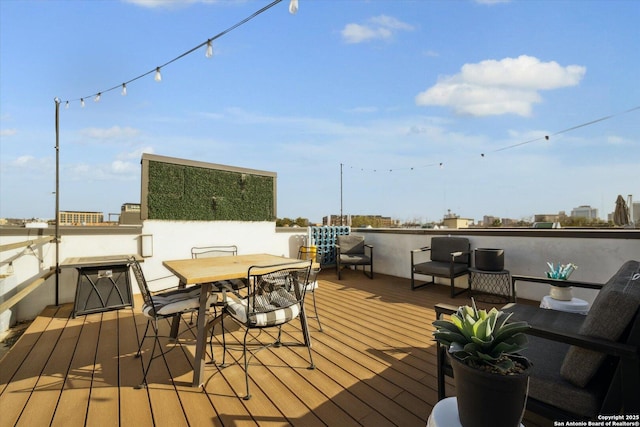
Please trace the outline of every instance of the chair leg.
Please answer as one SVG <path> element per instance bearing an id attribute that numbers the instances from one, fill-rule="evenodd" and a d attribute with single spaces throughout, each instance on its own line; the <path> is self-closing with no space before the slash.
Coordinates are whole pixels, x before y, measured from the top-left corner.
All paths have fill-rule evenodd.
<path id="1" fill-rule="evenodd" d="M 310 334 L 308 328 L 308 319 L 305 311 L 303 306 L 300 315 L 301 324 L 302 330 L 304 337 L 304 341 L 309 353 L 309 360 L 310 364 L 308 368 L 310 370 L 315 370 L 315 365 L 313 361 L 312 352 L 312 344 Z"/>
<path id="2" fill-rule="evenodd" d="M 141 355 L 141 349 L 145 339 L 146 339 L 147 334 L 149 326 L 150 320 L 147 321 L 147 322 L 143 336 L 139 344 L 138 350 L 135 357 L 138 357 L 138 359 Z"/>
<path id="3" fill-rule="evenodd" d="M 149 371 L 150 367 L 155 355 L 156 347 L 157 345 L 161 352 L 162 352 L 160 343 L 158 335 L 158 327 L 156 319 L 153 324 L 154 334 L 154 341 L 150 357 L 145 369 L 143 362 L 143 377 L 142 382 L 133 388 L 138 389 L 146 388 L 148 384 L 147 383 L 147 375 Z M 147 327 L 145 330 L 145 338 L 146 336 L 146 331 L 148 327 L 152 320 L 147 321 Z"/>
<path id="4" fill-rule="evenodd" d="M 320 319 L 318 314 L 316 300 L 315 294 L 315 290 L 314 290 L 310 293 L 312 293 L 312 297 L 313 301 L 315 318 L 316 319 L 318 323 L 318 327 L 320 332 L 323 332 L 323 330 Z"/>
<path id="5" fill-rule="evenodd" d="M 224 317 L 224 311 L 222 311 L 221 316 L 222 339 L 223 343 L 223 349 L 222 362 L 220 366 L 222 368 L 226 367 L 225 361 L 226 359 L 226 340 L 225 336 Z"/>
<path id="6" fill-rule="evenodd" d="M 243 399 L 248 401 L 251 397 L 249 387 L 248 369 L 249 365 L 249 361 L 247 353 L 247 340 L 249 332 L 249 331 L 248 327 L 245 332 L 243 346 L 244 369 L 245 371 L 246 393 L 245 397 Z"/>

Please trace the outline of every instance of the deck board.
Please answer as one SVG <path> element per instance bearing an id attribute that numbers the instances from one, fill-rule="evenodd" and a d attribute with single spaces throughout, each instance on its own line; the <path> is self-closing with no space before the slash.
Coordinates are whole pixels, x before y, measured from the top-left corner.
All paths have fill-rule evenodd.
<path id="1" fill-rule="evenodd" d="M 459 305 L 470 302 L 465 295 L 450 299 L 448 286 L 435 286 L 411 291 L 408 279 L 379 275 L 371 281 L 359 271 L 345 270 L 341 281 L 337 281 L 333 269 L 321 272 L 316 298 L 324 332 L 319 332 L 315 318 L 309 321 L 313 345 L 314 370 L 310 370 L 307 348 L 300 345 L 271 348 L 258 352 L 249 369 L 252 399 L 244 401 L 245 385 L 241 351 L 227 351 L 227 367 L 206 364 L 204 388 L 191 388 L 195 336 L 185 331 L 180 336 L 181 347 L 163 339 L 164 350 L 175 347 L 166 354 L 166 362 L 161 358 L 154 360 L 148 378 L 148 389 L 133 389 L 142 379 L 142 364 L 148 361 L 153 340 L 143 342 L 141 359 L 135 356 L 147 319 L 135 308 L 71 317 L 72 304 L 47 307 L 0 362 L 0 427 L 18 425 L 82 426 L 87 425 L 138 426 L 257 426 L 358 426 L 424 426 L 437 398 L 435 345 L 431 338 L 434 303 L 443 302 Z M 283 327 L 283 342 L 301 343 L 300 322 L 295 321 Z M 229 346 L 238 350 L 242 337 L 242 331 L 231 321 L 225 321 Z M 217 325 L 214 337 L 214 352 L 217 363 L 222 360 L 221 327 Z M 527 427 L 551 425 L 535 416 L 524 419 Z M 260 342 L 269 342 L 275 338 L 275 331 L 265 331 L 259 337 Z M 169 324 L 161 323 L 163 333 L 168 334 Z"/>

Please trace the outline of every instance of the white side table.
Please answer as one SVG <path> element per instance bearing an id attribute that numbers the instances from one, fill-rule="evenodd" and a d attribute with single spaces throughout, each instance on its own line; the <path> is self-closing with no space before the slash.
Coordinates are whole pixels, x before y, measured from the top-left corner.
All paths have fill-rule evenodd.
<path id="1" fill-rule="evenodd" d="M 429 417 L 427 423 L 427 427 L 462 427 L 459 420 L 458 414 L 457 401 L 456 397 L 449 397 L 440 401 L 434 406 L 430 416 Z"/>
<path id="2" fill-rule="evenodd" d="M 555 299 L 548 295 L 542 298 L 540 306 L 542 308 L 552 309 L 555 310 L 582 314 L 584 315 L 588 314 L 589 308 L 589 304 L 587 301 L 580 299 L 574 297 L 567 301 Z"/>
<path id="3" fill-rule="evenodd" d="M 455 396 L 446 398 L 440 401 L 434 406 L 430 416 L 429 416 L 426 427 L 462 427 L 458 415 L 457 400 Z M 521 423 L 519 427 L 524 427 Z"/>

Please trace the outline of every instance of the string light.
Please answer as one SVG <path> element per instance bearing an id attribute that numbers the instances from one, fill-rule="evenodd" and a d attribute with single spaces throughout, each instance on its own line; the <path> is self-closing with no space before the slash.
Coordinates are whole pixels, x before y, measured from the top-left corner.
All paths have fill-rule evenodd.
<path id="1" fill-rule="evenodd" d="M 292 14 L 296 14 L 298 10 L 298 0 L 290 0 L 289 8 L 289 12 Z"/>
<path id="2" fill-rule="evenodd" d="M 210 38 L 207 42 L 207 46 L 205 55 L 207 58 L 211 58 L 213 55 L 213 50 L 212 41 Z"/>
<path id="3" fill-rule="evenodd" d="M 101 98 L 101 94 L 99 91 L 98 95 L 97 93 L 94 99 L 95 102 L 99 102 Z"/>
<path id="4" fill-rule="evenodd" d="M 66 101 L 65 105 L 65 109 L 68 109 L 69 107 L 69 101 Z"/>
<path id="5" fill-rule="evenodd" d="M 91 95 L 66 101 L 66 105 L 71 102 L 79 101 L 84 108 L 84 99 L 98 96 L 103 94 L 120 88 L 122 95 L 126 95 L 126 86 L 130 83 L 134 82 L 150 74 L 154 73 L 154 79 L 159 82 L 162 80 L 160 69 L 184 57 L 205 46 L 206 46 L 205 56 L 208 57 L 213 57 L 213 41 L 225 35 L 231 31 L 237 28 L 270 9 L 285 0 L 273 0 L 272 2 L 258 10 L 246 18 L 214 36 L 209 38 L 205 41 L 165 63 L 158 66 L 153 69 L 115 86 Z M 293 15 L 298 11 L 298 0 L 291 0 L 289 6 L 289 10 Z"/>

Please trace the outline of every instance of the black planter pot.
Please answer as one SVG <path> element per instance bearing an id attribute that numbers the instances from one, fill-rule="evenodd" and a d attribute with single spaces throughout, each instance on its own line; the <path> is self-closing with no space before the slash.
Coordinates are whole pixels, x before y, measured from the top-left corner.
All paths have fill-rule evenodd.
<path id="1" fill-rule="evenodd" d="M 502 271 L 504 268 L 504 249 L 479 248 L 475 250 L 475 268 L 480 270 L 489 271 Z"/>
<path id="2" fill-rule="evenodd" d="M 519 361 L 527 366 L 527 370 L 522 374 L 504 375 L 482 371 L 468 366 L 454 357 L 448 355 L 453 369 L 460 423 L 465 427 L 516 427 L 520 425 L 524 412 L 528 387 L 529 373 L 531 368 L 529 363 L 526 359 L 515 356 Z"/>

